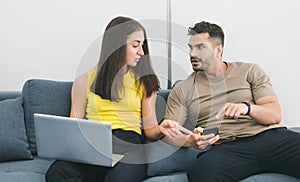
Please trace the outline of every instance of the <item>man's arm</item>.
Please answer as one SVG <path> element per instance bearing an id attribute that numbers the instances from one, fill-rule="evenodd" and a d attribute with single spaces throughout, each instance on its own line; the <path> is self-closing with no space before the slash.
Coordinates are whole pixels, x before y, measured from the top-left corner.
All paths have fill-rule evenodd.
<path id="1" fill-rule="evenodd" d="M 257 122 L 261 124 L 269 125 L 272 124 L 277 124 L 281 122 L 281 111 L 279 102 L 276 96 L 266 96 L 256 100 L 256 105 L 251 105 L 251 111 L 249 115 Z"/>
<path id="2" fill-rule="evenodd" d="M 249 114 L 250 118 L 251 117 L 257 122 L 264 125 L 277 124 L 281 122 L 281 111 L 280 107 L 279 102 L 276 96 L 272 95 L 273 96 L 265 96 L 256 100 L 256 104 L 251 104 L 250 106 L 251 110 Z M 226 103 L 224 107 L 219 111 L 217 115 L 217 119 L 221 120 L 225 117 L 237 118 L 241 115 L 245 115 L 248 111 L 248 106 L 243 103 Z"/>
<path id="3" fill-rule="evenodd" d="M 176 146 L 185 147 L 193 147 L 199 149 L 203 149 L 212 144 L 216 142 L 219 138 L 219 136 L 214 136 L 213 134 L 207 135 L 199 135 L 203 132 L 203 128 L 195 128 L 193 132 L 186 132 L 182 133 L 182 131 L 177 126 L 182 125 L 186 122 L 188 115 L 188 109 L 185 103 L 189 102 L 187 95 L 191 95 L 189 88 L 184 80 L 183 82 L 176 84 L 172 90 L 168 98 L 167 103 L 166 110 L 163 122 L 160 124 L 162 133 L 166 136 L 163 140 L 168 143 Z M 193 86 L 194 82 L 194 78 L 189 76 L 190 86 Z"/>

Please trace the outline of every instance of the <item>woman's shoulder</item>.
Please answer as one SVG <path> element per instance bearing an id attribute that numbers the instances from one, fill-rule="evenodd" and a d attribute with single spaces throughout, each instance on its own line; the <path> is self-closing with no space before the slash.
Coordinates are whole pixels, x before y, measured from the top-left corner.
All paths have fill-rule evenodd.
<path id="1" fill-rule="evenodd" d="M 82 74 L 77 77 L 76 78 L 74 81 L 74 83 L 88 83 L 86 82 L 92 78 L 90 77 L 95 77 L 97 73 L 97 68 L 96 66 L 92 68 L 86 72 Z"/>
<path id="2" fill-rule="evenodd" d="M 90 86 L 94 79 L 97 73 L 97 68 L 96 66 L 94 67 L 83 74 L 79 76 L 74 80 L 73 87 L 78 87 L 87 88 L 87 86 Z"/>
<path id="3" fill-rule="evenodd" d="M 98 70 L 96 65 L 95 67 L 94 67 L 88 71 L 86 75 L 85 74 L 85 78 L 87 81 L 88 86 L 92 86 L 91 85 L 94 81 L 95 77 L 96 77 L 98 72 L 96 71 Z"/>
<path id="4" fill-rule="evenodd" d="M 74 81 L 73 86 L 80 86 L 78 87 L 86 86 L 88 82 L 88 73 L 85 73 L 77 77 Z"/>
<path id="5" fill-rule="evenodd" d="M 97 70 L 98 70 L 97 66 L 96 66 L 92 68 L 87 72 L 89 79 L 92 78 L 94 78 L 97 74 Z"/>

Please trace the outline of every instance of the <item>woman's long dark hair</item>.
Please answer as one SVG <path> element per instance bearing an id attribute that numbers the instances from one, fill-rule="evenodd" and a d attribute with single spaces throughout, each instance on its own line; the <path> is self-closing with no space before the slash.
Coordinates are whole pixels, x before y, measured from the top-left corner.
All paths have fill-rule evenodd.
<path id="1" fill-rule="evenodd" d="M 139 23 L 131 18 L 125 17 L 119 17 L 113 18 L 107 26 L 104 33 L 102 43 L 99 62 L 98 63 L 98 71 L 94 82 L 91 87 L 91 91 L 100 96 L 104 99 L 108 99 L 112 101 L 120 101 L 120 93 L 122 89 L 124 89 L 123 81 L 123 77 L 127 69 L 126 62 L 126 51 L 127 37 L 132 33 L 140 30 L 144 32 L 144 39 L 143 48 L 144 54 L 139 61 L 135 67 L 132 67 L 132 69 L 136 79 L 139 78 L 139 84 L 143 84 L 146 91 L 146 97 L 149 97 L 154 91 L 158 91 L 160 88 L 159 81 L 152 67 L 150 60 L 148 43 L 146 33 L 144 27 Z"/>

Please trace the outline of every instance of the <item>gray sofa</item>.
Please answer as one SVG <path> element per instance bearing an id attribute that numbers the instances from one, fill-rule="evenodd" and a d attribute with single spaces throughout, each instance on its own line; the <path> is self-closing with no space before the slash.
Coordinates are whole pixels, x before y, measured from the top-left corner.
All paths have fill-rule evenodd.
<path id="1" fill-rule="evenodd" d="M 33 122 L 33 113 L 40 113 L 64 116 L 69 116 L 70 106 L 70 95 L 72 82 L 66 82 L 35 79 L 26 81 L 24 85 L 22 91 L 0 91 L 0 133 L 1 137 L 0 142 L 0 182 L 40 182 L 45 181 L 45 174 L 48 168 L 54 160 L 41 158 L 37 156 L 34 127 Z M 177 148 L 164 143 L 160 141 L 152 142 L 146 139 L 145 141 L 147 158 L 149 162 L 148 165 L 148 178 L 144 181 L 151 182 L 165 182 L 170 181 L 175 182 L 183 182 L 188 181 L 185 171 L 188 167 L 191 160 L 200 152 L 206 152 L 188 148 Z M 272 173 L 264 173 L 251 176 L 243 180 L 243 182 L 262 181 L 262 182 L 269 181 L 300 181 L 299 179 L 280 174 Z M 161 120 L 164 114 L 166 101 L 170 90 L 163 90 L 158 93 L 156 108 L 158 120 Z M 300 131 L 299 127 L 290 129 Z"/>

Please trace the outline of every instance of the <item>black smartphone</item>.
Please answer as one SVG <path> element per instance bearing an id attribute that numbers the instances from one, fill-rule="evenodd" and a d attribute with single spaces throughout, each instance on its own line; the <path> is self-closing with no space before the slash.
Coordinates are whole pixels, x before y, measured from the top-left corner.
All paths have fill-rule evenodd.
<path id="1" fill-rule="evenodd" d="M 215 135 L 217 135 L 219 130 L 219 127 L 211 127 L 209 128 L 204 128 L 204 131 L 203 129 L 202 135 L 206 135 L 212 133 Z"/>

